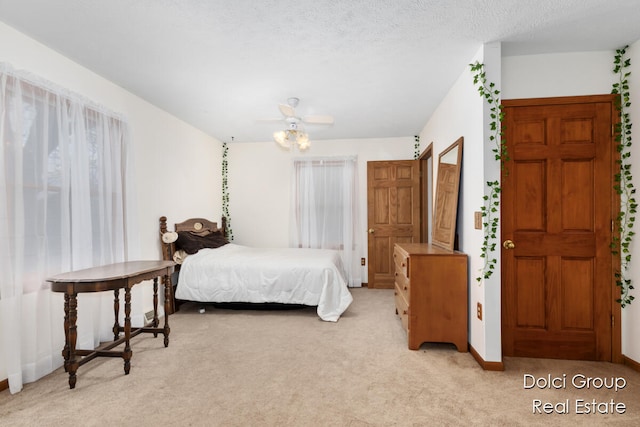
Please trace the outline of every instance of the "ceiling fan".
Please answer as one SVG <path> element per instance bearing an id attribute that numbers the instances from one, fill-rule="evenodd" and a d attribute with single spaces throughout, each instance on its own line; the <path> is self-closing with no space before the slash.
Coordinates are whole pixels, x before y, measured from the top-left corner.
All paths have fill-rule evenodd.
<path id="1" fill-rule="evenodd" d="M 283 147 L 289 149 L 296 144 L 301 151 L 309 148 L 310 144 L 308 134 L 305 132 L 303 124 L 333 125 L 335 119 L 329 115 L 308 115 L 301 117 L 297 115 L 295 109 L 299 103 L 299 98 L 292 97 L 287 99 L 287 104 L 279 104 L 278 107 L 283 116 L 280 120 L 284 121 L 287 128 L 281 131 L 274 132 L 273 137 L 276 142 Z"/>
<path id="2" fill-rule="evenodd" d="M 287 99 L 287 104 L 279 104 L 278 107 L 288 123 L 292 119 L 305 123 L 310 124 L 317 124 L 330 125 L 334 123 L 334 118 L 329 115 L 308 115 L 301 117 L 297 116 L 295 110 L 299 103 L 300 99 L 296 97 L 292 97 Z"/>

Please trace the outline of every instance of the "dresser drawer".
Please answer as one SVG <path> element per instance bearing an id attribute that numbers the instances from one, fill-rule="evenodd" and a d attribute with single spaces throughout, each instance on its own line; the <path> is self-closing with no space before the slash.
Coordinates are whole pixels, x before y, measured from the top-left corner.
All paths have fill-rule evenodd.
<path id="1" fill-rule="evenodd" d="M 396 288 L 400 290 L 403 294 L 406 301 L 410 303 L 410 280 L 406 276 L 404 271 L 402 267 L 396 264 L 395 267 L 395 278 L 394 276 Z"/>
<path id="2" fill-rule="evenodd" d="M 409 309 L 407 301 L 404 297 L 403 292 L 399 289 L 397 283 L 394 290 L 396 311 L 400 319 L 404 330 L 408 332 L 408 309 Z"/>
<path id="3" fill-rule="evenodd" d="M 402 250 L 397 246 L 395 246 L 393 255 L 394 261 L 396 268 L 396 272 L 403 275 L 407 278 L 410 278 L 410 271 L 409 267 L 410 259 L 408 254 Z"/>

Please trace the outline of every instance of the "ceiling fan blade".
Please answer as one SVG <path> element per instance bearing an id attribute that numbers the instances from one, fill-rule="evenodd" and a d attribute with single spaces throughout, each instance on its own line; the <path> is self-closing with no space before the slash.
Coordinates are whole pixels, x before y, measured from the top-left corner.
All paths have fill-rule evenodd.
<path id="1" fill-rule="evenodd" d="M 279 122 L 283 122 L 284 119 L 281 117 L 279 118 L 260 118 L 256 120 L 259 122 L 266 122 L 270 123 Z"/>
<path id="2" fill-rule="evenodd" d="M 304 123 L 313 124 L 325 124 L 329 125 L 334 123 L 334 119 L 332 116 L 328 115 L 307 115 L 302 119 Z"/>
<path id="3" fill-rule="evenodd" d="M 286 117 L 295 117 L 295 109 L 292 107 L 288 105 L 283 104 L 279 104 L 278 106 L 281 113 Z"/>

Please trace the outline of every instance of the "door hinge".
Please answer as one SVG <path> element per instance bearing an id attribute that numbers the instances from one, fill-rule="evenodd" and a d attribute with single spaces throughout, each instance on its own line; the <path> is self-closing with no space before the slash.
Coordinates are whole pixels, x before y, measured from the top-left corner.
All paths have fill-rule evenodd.
<path id="1" fill-rule="evenodd" d="M 611 325 L 613 329 L 615 326 L 615 318 L 612 314 L 611 319 Z"/>

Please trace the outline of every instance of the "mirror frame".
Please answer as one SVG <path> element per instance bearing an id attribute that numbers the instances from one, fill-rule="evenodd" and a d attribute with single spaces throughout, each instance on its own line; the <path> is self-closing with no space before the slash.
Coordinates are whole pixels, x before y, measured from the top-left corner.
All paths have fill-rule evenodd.
<path id="1" fill-rule="evenodd" d="M 463 137 L 461 137 L 439 154 L 435 199 L 434 203 L 433 224 L 432 244 L 448 250 L 454 251 L 457 222 L 457 215 L 462 158 L 463 144 Z M 443 163 L 442 159 L 456 149 L 458 150 L 457 155 L 453 164 Z"/>
<path id="2" fill-rule="evenodd" d="M 431 243 L 431 237 L 433 208 L 434 194 L 433 189 L 434 185 L 433 178 L 434 163 L 433 154 L 433 142 L 431 142 L 423 152 L 419 155 L 421 182 L 420 196 L 421 210 L 420 214 L 421 232 L 420 242 L 427 243 Z"/>

